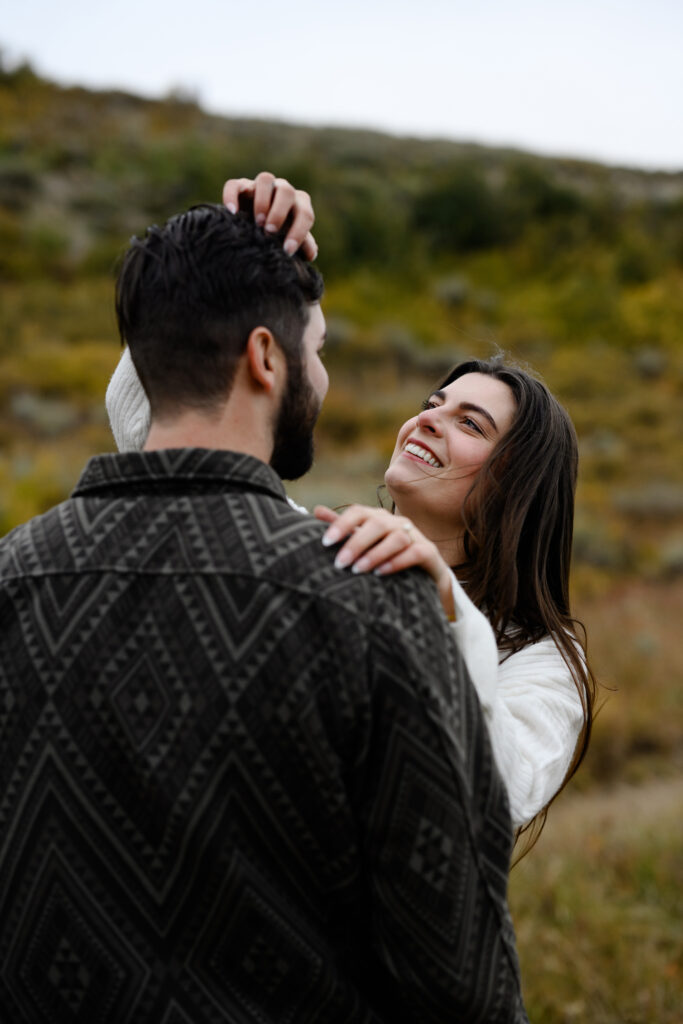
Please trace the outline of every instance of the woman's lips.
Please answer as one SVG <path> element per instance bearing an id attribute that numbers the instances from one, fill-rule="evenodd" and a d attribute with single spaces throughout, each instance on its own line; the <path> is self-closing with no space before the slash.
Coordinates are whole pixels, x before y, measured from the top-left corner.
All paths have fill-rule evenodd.
<path id="1" fill-rule="evenodd" d="M 409 457 L 437 468 L 442 468 L 442 464 L 433 452 L 426 446 L 416 441 L 409 439 L 402 452 Z"/>

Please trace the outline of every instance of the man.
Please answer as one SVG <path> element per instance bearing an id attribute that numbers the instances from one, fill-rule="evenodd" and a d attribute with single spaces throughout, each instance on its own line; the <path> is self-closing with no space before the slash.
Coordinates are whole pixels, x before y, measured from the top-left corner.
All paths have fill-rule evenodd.
<path id="1" fill-rule="evenodd" d="M 310 466 L 312 429 L 328 383 L 320 358 L 324 332 L 318 272 L 245 214 L 205 205 L 151 229 L 127 253 L 116 288 L 119 326 L 151 402 L 151 426 L 144 451 L 92 458 L 70 499 L 10 534 L 0 545 L 0 1018 L 18 1024 L 49 1022 L 184 1024 L 524 1021 L 513 936 L 505 901 L 510 835 L 507 808 L 479 708 L 428 578 L 417 571 L 386 580 L 340 573 L 321 541 L 324 525 L 290 508 L 279 475 L 294 479 Z"/>

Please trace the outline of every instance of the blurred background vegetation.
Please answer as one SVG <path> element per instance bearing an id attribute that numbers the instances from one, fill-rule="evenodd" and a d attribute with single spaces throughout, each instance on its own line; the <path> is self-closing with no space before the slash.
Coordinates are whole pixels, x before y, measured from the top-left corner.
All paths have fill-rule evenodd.
<path id="1" fill-rule="evenodd" d="M 39 78 L 27 64 L 9 67 L 0 57 L 0 534 L 69 494 L 88 455 L 113 448 L 104 410 L 104 392 L 119 355 L 112 302 L 114 267 L 130 236 L 197 201 L 219 201 L 223 179 L 270 169 L 312 193 L 318 211 L 315 230 L 326 286 L 331 390 L 319 425 L 317 465 L 308 478 L 291 487 L 292 496 L 305 503 L 373 502 L 399 426 L 453 362 L 502 349 L 535 370 L 566 405 L 577 427 L 581 449 L 574 575 L 574 606 L 585 623 L 604 700 L 587 763 L 553 810 L 541 842 L 511 875 L 511 895 L 532 1022 L 680 1022 L 681 998 L 683 666 L 683 174 L 658 174 L 462 144 L 208 116 L 182 92 L 156 102 L 121 93 L 62 88 Z"/>

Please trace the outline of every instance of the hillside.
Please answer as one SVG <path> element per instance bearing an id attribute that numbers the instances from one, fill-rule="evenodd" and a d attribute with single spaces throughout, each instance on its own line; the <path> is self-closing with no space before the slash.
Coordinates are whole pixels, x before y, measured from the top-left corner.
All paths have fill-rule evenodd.
<path id="1" fill-rule="evenodd" d="M 102 427 L 101 388 L 116 357 L 110 295 L 114 264 L 130 235 L 194 202 L 218 198 L 223 178 L 270 167 L 310 191 L 316 202 L 320 265 L 326 276 L 333 388 L 321 425 L 321 463 L 344 456 L 378 483 L 397 426 L 442 369 L 464 355 L 490 352 L 496 344 L 533 366 L 568 405 L 581 437 L 583 459 L 576 561 L 600 570 L 667 575 L 678 571 L 682 562 L 683 462 L 681 458 L 683 362 L 680 328 L 683 304 L 683 174 L 649 173 L 439 141 L 420 141 L 367 133 L 211 117 L 178 96 L 155 102 L 122 93 L 65 89 L 40 79 L 27 66 L 3 71 L 0 64 L 0 280 L 3 313 L 0 435 L 6 457 L 26 468 L 57 437 L 62 458 L 77 439 L 109 444 Z M 16 509 L 8 492 L 0 511 L 4 530 L 68 485 L 68 469 L 48 494 Z M 352 482 L 349 493 L 330 496 L 339 501 L 358 496 Z"/>
<path id="2" fill-rule="evenodd" d="M 59 87 L 36 76 L 29 67 L 0 68 L 0 482 L 0 530 L 4 530 L 67 494 L 88 454 L 112 447 L 101 396 L 119 353 L 111 304 L 114 266 L 130 235 L 196 201 L 218 199 L 224 178 L 270 168 L 310 190 L 317 205 L 321 268 L 326 275 L 331 391 L 320 422 L 317 466 L 291 492 L 305 503 L 374 500 L 397 429 L 445 369 L 464 356 L 490 353 L 497 345 L 538 371 L 569 408 L 581 440 L 581 466 L 575 550 L 575 592 L 579 604 L 599 600 L 615 586 L 675 583 L 683 568 L 683 174 L 657 174 L 454 143 L 215 117 L 177 96 L 154 102 L 128 94 Z"/>

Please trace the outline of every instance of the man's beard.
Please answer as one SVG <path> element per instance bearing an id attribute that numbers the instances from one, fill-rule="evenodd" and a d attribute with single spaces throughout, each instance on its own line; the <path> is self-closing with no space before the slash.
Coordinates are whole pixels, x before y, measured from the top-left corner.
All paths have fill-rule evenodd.
<path id="1" fill-rule="evenodd" d="M 319 414 L 321 403 L 317 398 L 309 381 L 304 375 L 302 361 L 288 359 L 287 386 L 281 402 L 275 427 L 273 452 L 269 463 L 282 479 L 294 480 L 304 475 L 312 466 L 314 453 L 313 430 Z"/>

